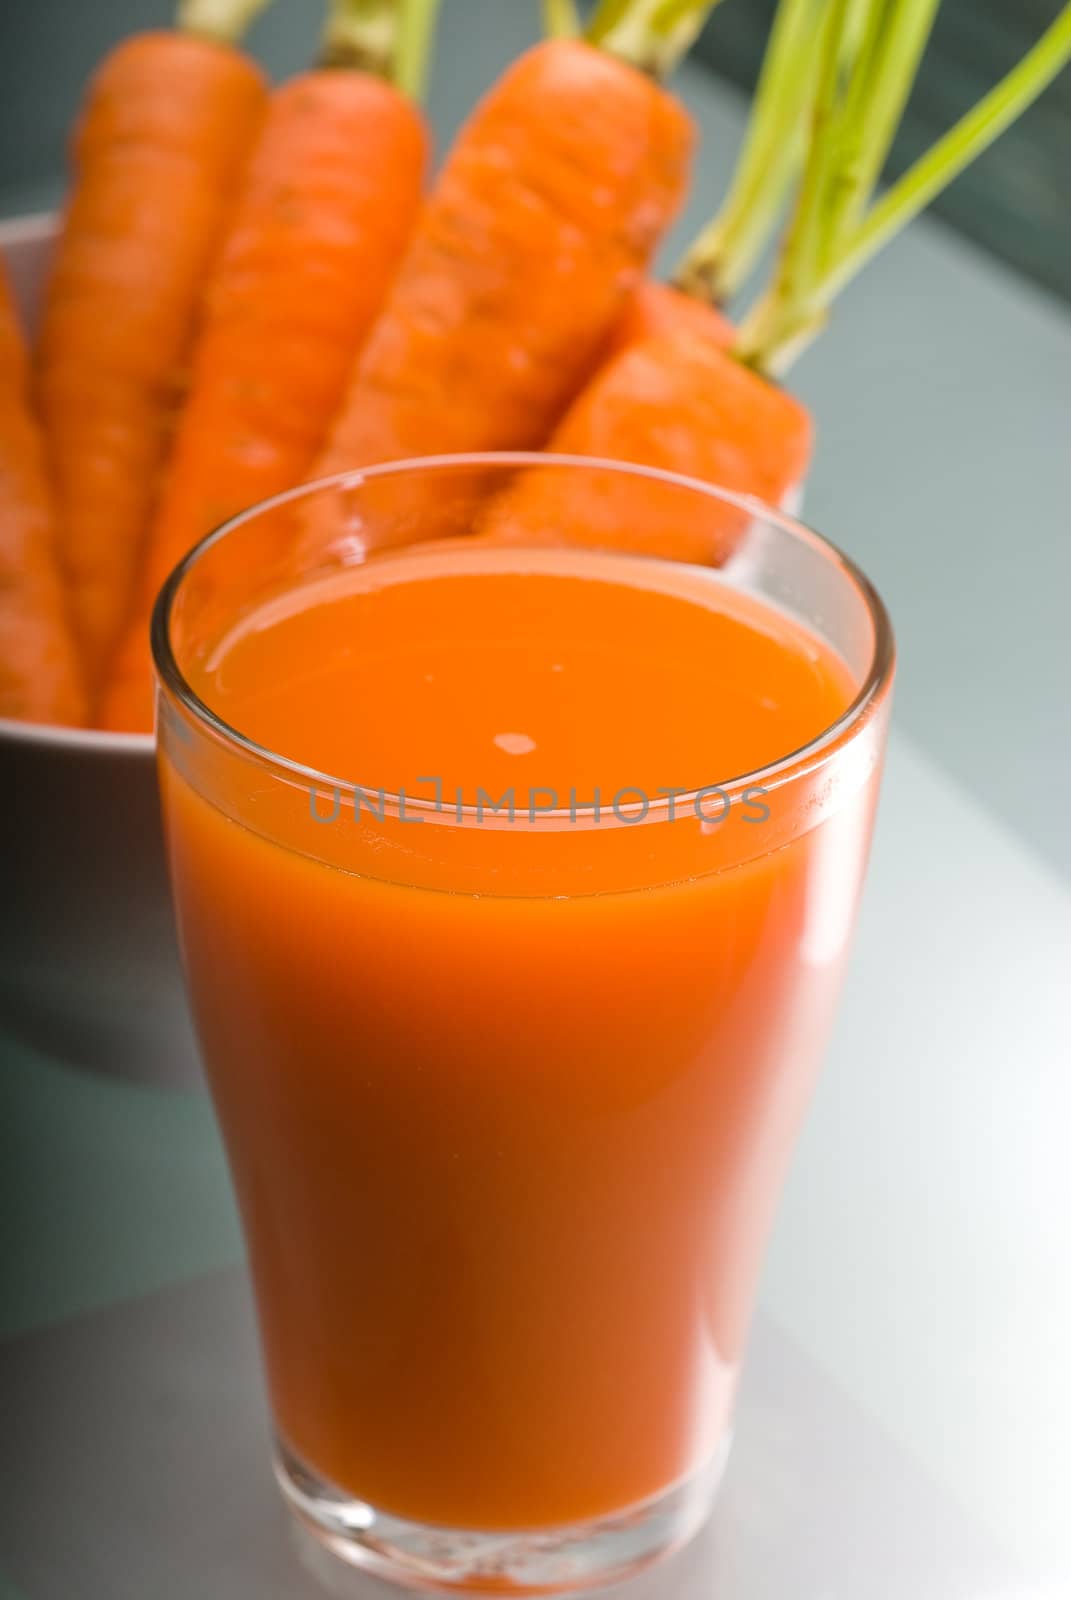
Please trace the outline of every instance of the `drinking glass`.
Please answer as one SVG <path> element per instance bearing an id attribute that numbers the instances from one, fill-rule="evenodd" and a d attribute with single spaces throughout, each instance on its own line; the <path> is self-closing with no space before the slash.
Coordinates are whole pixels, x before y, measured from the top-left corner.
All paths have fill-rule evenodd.
<path id="1" fill-rule="evenodd" d="M 549 1594 L 618 1580 L 685 1541 L 707 1516 L 726 1457 L 735 1393 L 765 1238 L 834 1010 L 865 867 L 890 706 L 894 651 L 885 609 L 869 582 L 843 554 L 785 514 L 705 484 L 633 466 L 550 456 L 471 456 L 393 464 L 303 487 L 237 517 L 201 543 L 168 579 L 153 616 L 160 771 L 172 882 L 191 1004 L 243 1218 L 275 1433 L 275 1470 L 286 1502 L 316 1538 L 348 1561 L 407 1584 Z M 514 805 L 473 803 L 479 770 L 452 794 L 411 749 L 411 788 L 372 770 L 321 771 L 225 717 L 210 691 L 225 644 L 355 581 L 424 574 L 426 631 L 404 643 L 410 667 L 458 627 L 449 579 L 490 559 L 509 569 L 520 600 L 548 570 L 620 580 L 639 594 L 621 662 L 645 651 L 645 589 L 666 597 L 715 593 L 773 629 L 790 623 L 846 676 L 843 709 L 753 771 L 711 770 L 706 788 L 557 795 Z M 610 673 L 604 709 L 633 717 L 636 759 L 671 712 L 717 734 L 719 698 L 683 687 L 680 705 L 634 711 Z M 281 655 L 262 689 L 294 693 L 326 727 L 314 671 Z M 386 667 L 368 686 L 389 725 L 393 679 Z M 518 629 L 554 630 L 541 601 L 508 624 Z M 445 699 L 435 735 L 448 752 L 459 707 Z"/>

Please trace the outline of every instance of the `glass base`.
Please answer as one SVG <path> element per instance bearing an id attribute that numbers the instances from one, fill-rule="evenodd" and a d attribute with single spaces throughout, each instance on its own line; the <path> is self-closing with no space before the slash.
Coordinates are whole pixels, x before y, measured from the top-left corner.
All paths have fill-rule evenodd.
<path id="1" fill-rule="evenodd" d="M 413 1589 L 519 1595 L 566 1594 L 613 1584 L 632 1576 L 681 1547 L 700 1529 L 711 1511 L 727 1460 L 729 1437 L 706 1468 L 657 1497 L 613 1515 L 550 1529 L 487 1532 L 451 1529 L 409 1521 L 379 1511 L 318 1477 L 281 1442 L 276 1441 L 275 1474 L 287 1505 L 320 1545 L 348 1564 L 381 1578 Z"/>

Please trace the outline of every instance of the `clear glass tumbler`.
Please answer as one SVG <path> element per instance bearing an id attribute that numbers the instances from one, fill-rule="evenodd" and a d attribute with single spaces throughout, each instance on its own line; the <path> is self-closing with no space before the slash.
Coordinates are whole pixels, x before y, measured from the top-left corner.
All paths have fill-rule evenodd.
<path id="1" fill-rule="evenodd" d="M 404 1583 L 518 1593 L 569 1590 L 623 1578 L 691 1536 L 710 1508 L 727 1449 L 733 1401 L 765 1238 L 835 1005 L 865 867 L 890 703 L 894 648 L 883 604 L 853 563 L 790 517 L 711 487 L 636 467 L 543 456 L 478 456 L 395 464 L 305 487 L 240 516 L 203 542 L 169 578 L 153 617 L 161 778 L 173 889 L 193 1011 L 244 1221 L 276 1437 L 276 1473 L 287 1503 L 317 1538 L 347 1560 Z"/>

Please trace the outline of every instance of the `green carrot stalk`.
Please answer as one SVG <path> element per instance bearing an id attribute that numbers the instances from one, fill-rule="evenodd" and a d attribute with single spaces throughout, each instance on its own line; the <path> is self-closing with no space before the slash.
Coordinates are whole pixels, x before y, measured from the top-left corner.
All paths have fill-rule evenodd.
<path id="1" fill-rule="evenodd" d="M 582 30 L 579 14 L 574 0 L 543 0 L 542 8 L 543 16 L 543 29 L 546 37 L 574 38 L 580 36 Z"/>
<path id="2" fill-rule="evenodd" d="M 686 293 L 722 305 L 741 289 L 775 229 L 805 150 L 805 120 L 813 99 L 824 0 L 780 0 L 771 30 L 739 159 L 727 194 L 716 217 L 697 238 L 678 270 L 675 284 Z"/>
<path id="3" fill-rule="evenodd" d="M 690 49 L 719 0 L 600 0 L 584 34 L 589 41 L 661 81 L 668 77 Z"/>
<path id="4" fill-rule="evenodd" d="M 831 298 L 891 239 L 921 212 L 949 184 L 1032 104 L 1071 59 L 1071 4 L 1061 13 L 1027 56 L 924 155 L 887 191 L 846 239 L 830 271 L 827 292 Z"/>
<path id="5" fill-rule="evenodd" d="M 360 70 L 381 77 L 418 102 L 423 98 L 439 0 L 331 0 L 321 48 L 320 64 Z"/>
<path id="6" fill-rule="evenodd" d="M 230 44 L 236 44 L 243 38 L 251 25 L 266 8 L 271 0 L 179 0 L 176 10 L 176 25 L 182 32 Z"/>
<path id="7" fill-rule="evenodd" d="M 440 0 L 400 0 L 399 19 L 394 80 L 396 86 L 419 104 L 424 101 L 430 62 L 433 51 L 440 4 Z"/>
<path id="8" fill-rule="evenodd" d="M 868 13 L 861 46 L 850 73 L 840 71 L 845 32 L 852 24 L 852 0 L 829 0 L 806 162 L 793 214 L 772 282 L 742 325 L 734 352 L 748 365 L 772 375 L 781 375 L 825 325 L 833 299 L 886 242 L 896 235 L 1042 93 L 1071 57 L 1071 3 L 1067 5 L 1015 68 L 904 173 L 878 201 L 872 197 L 914 81 L 936 7 L 933 0 L 864 0 Z"/>
<path id="9" fill-rule="evenodd" d="M 765 359 L 755 360 L 750 343 L 757 335 L 761 347 L 764 316 L 779 314 L 783 322 L 778 334 L 786 349 L 795 353 L 795 342 L 806 327 L 809 338 L 818 333 L 824 317 L 810 330 L 811 309 L 807 290 L 817 277 L 822 251 L 826 201 L 833 178 L 834 158 L 838 148 L 834 130 L 840 84 L 841 42 L 851 14 L 852 0 L 829 0 L 819 41 L 820 62 L 812 108 L 809 145 L 792 221 L 776 264 L 773 285 L 742 326 L 735 350 L 746 363 L 770 370 Z"/>
<path id="10" fill-rule="evenodd" d="M 913 0 L 907 4 L 874 3 L 862 0 L 863 35 L 847 88 L 833 138 L 842 143 L 835 156 L 836 190 L 829 198 L 827 228 L 829 236 L 835 236 L 850 222 L 857 221 L 873 194 L 898 129 L 930 35 L 940 0 Z"/>

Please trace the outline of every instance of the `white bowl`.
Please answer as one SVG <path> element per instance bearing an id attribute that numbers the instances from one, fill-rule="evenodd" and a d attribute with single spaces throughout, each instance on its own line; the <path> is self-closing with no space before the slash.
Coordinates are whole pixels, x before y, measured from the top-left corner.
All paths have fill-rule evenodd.
<path id="1" fill-rule="evenodd" d="M 66 1061 L 173 1086 L 199 1083 L 200 1070 L 185 999 L 168 890 L 152 737 L 55 728 L 0 719 L 0 793 L 7 797 L 0 849 L 0 881 L 3 885 L 0 924 L 0 1030 Z M 0 222 L 0 245 L 26 325 L 33 328 L 56 225 L 51 215 Z"/>

